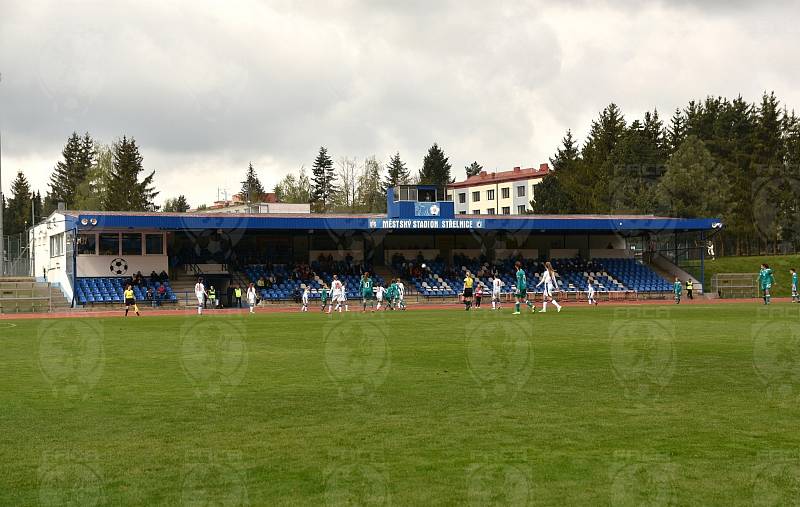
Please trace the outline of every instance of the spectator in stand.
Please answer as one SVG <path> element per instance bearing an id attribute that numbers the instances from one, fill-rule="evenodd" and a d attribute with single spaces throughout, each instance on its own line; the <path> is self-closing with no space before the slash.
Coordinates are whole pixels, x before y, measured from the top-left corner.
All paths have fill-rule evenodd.
<path id="1" fill-rule="evenodd" d="M 159 306 L 166 296 L 166 286 L 162 283 L 163 284 L 159 284 L 157 291 L 157 297 Z"/>
<path id="2" fill-rule="evenodd" d="M 167 272 L 162 270 L 159 274 L 159 281 L 163 283 L 169 280 L 169 276 L 168 276 Z"/>
<path id="3" fill-rule="evenodd" d="M 266 282 L 263 276 L 260 276 L 258 279 L 256 284 L 259 289 L 259 290 L 265 288 L 266 284 Z"/>
<path id="4" fill-rule="evenodd" d="M 159 275 L 153 270 L 149 276 L 151 283 L 155 282 L 159 280 Z"/>
<path id="5" fill-rule="evenodd" d="M 152 288 L 153 287 L 148 287 L 147 290 L 146 294 L 145 299 L 151 302 L 151 306 L 154 307 L 158 306 L 155 300 L 154 295 Z"/>

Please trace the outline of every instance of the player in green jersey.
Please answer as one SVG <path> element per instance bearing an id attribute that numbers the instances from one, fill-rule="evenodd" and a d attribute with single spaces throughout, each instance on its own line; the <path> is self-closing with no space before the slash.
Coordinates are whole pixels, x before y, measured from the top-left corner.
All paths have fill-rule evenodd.
<path id="1" fill-rule="evenodd" d="M 387 290 L 387 301 L 388 299 L 390 309 L 394 310 L 397 309 L 397 306 L 399 295 L 398 287 L 395 279 L 392 279 L 390 285 Z"/>
<path id="2" fill-rule="evenodd" d="M 682 292 L 682 284 L 679 278 L 675 277 L 674 288 L 674 296 L 675 302 L 676 304 L 680 304 Z"/>
<path id="3" fill-rule="evenodd" d="M 760 286 L 763 296 L 764 304 L 766 305 L 770 304 L 771 300 L 771 293 L 770 295 L 771 288 L 774 283 L 774 277 L 773 272 L 771 268 L 769 268 L 768 264 L 764 263 L 761 267 L 759 274 L 759 280 Z"/>
<path id="4" fill-rule="evenodd" d="M 324 312 L 329 298 L 329 291 L 328 287 L 326 283 L 323 283 L 323 284 L 320 295 L 321 303 L 321 311 Z"/>
<path id="5" fill-rule="evenodd" d="M 370 276 L 369 277 L 369 272 L 365 272 L 362 277 L 360 284 L 360 290 L 362 297 L 363 312 L 366 312 L 367 303 L 369 302 L 372 311 L 374 312 L 374 305 L 373 282 Z"/>
<path id="6" fill-rule="evenodd" d="M 794 268 L 790 268 L 791 278 L 791 282 L 792 302 L 800 302 L 800 298 L 798 298 L 798 274 Z"/>
<path id="7" fill-rule="evenodd" d="M 516 278 L 515 297 L 516 299 L 514 315 L 520 314 L 520 304 L 524 301 L 530 309 L 532 313 L 535 311 L 532 303 L 527 299 L 527 285 L 526 274 L 520 261 L 515 262 L 516 274 Z"/>

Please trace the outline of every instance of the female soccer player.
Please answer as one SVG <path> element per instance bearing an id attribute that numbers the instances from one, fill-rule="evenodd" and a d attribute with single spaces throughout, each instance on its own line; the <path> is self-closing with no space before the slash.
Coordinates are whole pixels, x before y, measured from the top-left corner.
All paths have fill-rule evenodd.
<path id="1" fill-rule="evenodd" d="M 543 285 L 543 305 L 542 312 L 546 312 L 548 302 L 552 302 L 559 312 L 561 311 L 561 307 L 555 299 L 554 294 L 558 286 L 555 273 L 550 262 L 548 260 L 545 264 L 545 269 L 539 282 L 536 287 Z"/>
<path id="2" fill-rule="evenodd" d="M 476 309 L 480 309 L 481 301 L 483 293 L 483 285 L 479 282 L 476 288 L 474 293 L 475 307 Z"/>
<path id="3" fill-rule="evenodd" d="M 309 289 L 307 285 L 305 285 L 303 289 L 303 292 L 301 298 L 302 304 L 301 311 L 304 312 L 308 312 L 309 298 Z"/>
<path id="4" fill-rule="evenodd" d="M 681 297 L 682 293 L 682 285 L 680 280 L 677 276 L 675 279 L 674 286 L 674 294 L 675 302 L 676 304 L 680 304 Z"/>
<path id="5" fill-rule="evenodd" d="M 205 305 L 205 299 L 207 295 L 203 282 L 203 278 L 199 278 L 194 288 L 196 297 L 198 301 L 198 315 L 202 315 L 202 311 Z"/>
<path id="6" fill-rule="evenodd" d="M 246 297 L 249 307 L 249 313 L 253 314 L 257 299 L 255 287 L 253 283 L 250 283 L 247 290 Z"/>
<path id="7" fill-rule="evenodd" d="M 124 292 L 125 308 L 125 316 L 126 318 L 132 306 L 137 316 L 140 316 L 140 313 L 135 301 L 135 294 L 133 290 L 131 285 L 127 285 Z"/>
<path id="8" fill-rule="evenodd" d="M 597 305 L 597 302 L 595 298 L 595 290 L 593 286 L 593 281 L 589 279 L 587 289 L 587 296 L 588 302 L 591 306 L 592 304 Z"/>
<path id="9" fill-rule="evenodd" d="M 496 272 L 493 277 L 492 284 L 492 309 L 494 310 L 500 308 L 501 301 L 501 292 L 502 282 Z"/>
<path id="10" fill-rule="evenodd" d="M 360 284 L 360 289 L 362 297 L 363 312 L 367 312 L 366 311 L 367 302 L 369 301 L 371 307 L 371 311 L 375 311 L 374 307 L 373 292 L 373 282 L 370 276 L 369 277 L 369 272 L 365 272 L 362 277 Z"/>
<path id="11" fill-rule="evenodd" d="M 324 312 L 327 305 L 329 292 L 328 287 L 326 283 L 323 283 L 323 284 L 320 295 L 321 303 L 321 311 Z"/>
<path id="12" fill-rule="evenodd" d="M 527 285 L 526 274 L 520 261 L 515 261 L 516 273 L 516 292 L 515 297 L 516 299 L 514 315 L 520 314 L 520 304 L 524 301 L 526 305 L 530 308 L 532 313 L 535 311 L 534 305 L 527 297 Z"/>
<path id="13" fill-rule="evenodd" d="M 790 269 L 791 279 L 792 302 L 796 302 L 800 301 L 798 297 L 798 275 L 795 269 L 793 268 Z"/>
<path id="14" fill-rule="evenodd" d="M 771 268 L 769 268 L 768 264 L 764 263 L 761 267 L 759 274 L 759 280 L 761 289 L 763 293 L 763 298 L 765 306 L 766 305 L 770 304 L 771 300 L 771 293 L 770 295 L 771 288 L 774 282 L 774 277 L 773 272 Z"/>

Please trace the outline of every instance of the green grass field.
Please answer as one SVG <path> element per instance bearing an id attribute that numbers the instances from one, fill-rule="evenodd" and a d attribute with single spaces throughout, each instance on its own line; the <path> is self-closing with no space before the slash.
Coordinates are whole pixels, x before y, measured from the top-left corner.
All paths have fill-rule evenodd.
<path id="1" fill-rule="evenodd" d="M 705 259 L 705 286 L 710 289 L 713 275 L 717 273 L 750 273 L 757 274 L 761 263 L 766 261 L 773 270 L 776 282 L 771 293 L 776 297 L 787 297 L 791 295 L 791 277 L 789 271 L 790 267 L 800 270 L 800 255 L 783 255 L 781 256 L 760 256 L 738 257 L 720 257 L 713 260 Z M 699 262 L 687 264 L 695 267 L 691 272 L 699 274 Z"/>
<path id="2" fill-rule="evenodd" d="M 800 305 L 774 304 L 768 308 L 756 304 L 570 308 L 560 313 L 513 316 L 509 312 L 415 311 L 399 314 L 280 314 L 1 321 L 0 504 L 7 505 L 465 505 L 669 505 L 777 505 L 796 502 L 800 493 L 800 339 Z"/>

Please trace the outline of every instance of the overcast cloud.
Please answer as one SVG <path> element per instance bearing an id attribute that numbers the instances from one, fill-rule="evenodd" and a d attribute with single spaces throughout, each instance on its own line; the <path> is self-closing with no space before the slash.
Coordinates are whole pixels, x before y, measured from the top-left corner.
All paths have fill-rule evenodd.
<path id="1" fill-rule="evenodd" d="M 412 169 L 417 170 L 428 147 L 436 140 L 450 157 L 456 177 L 463 178 L 463 167 L 475 159 L 490 170 L 545 163 L 568 128 L 582 140 L 591 120 L 609 101 L 619 103 L 629 120 L 656 106 L 665 118 L 689 100 L 711 94 L 758 100 L 763 90 L 773 90 L 791 108 L 800 106 L 798 3 L 726 1 L 688 2 L 539 2 L 337 0 L 325 2 L 263 1 L 77 2 L 0 0 L 0 126 L 3 136 L 3 188 L 7 192 L 15 171 L 21 168 L 41 193 L 71 131 L 88 132 L 106 144 L 125 133 L 139 141 L 147 170 L 155 169 L 159 200 L 182 193 L 195 205 L 214 200 L 220 187 L 235 192 L 250 160 L 269 189 L 285 174 L 311 164 L 320 145 L 326 146 L 335 158 L 376 156 L 385 162 L 396 150 Z"/>

